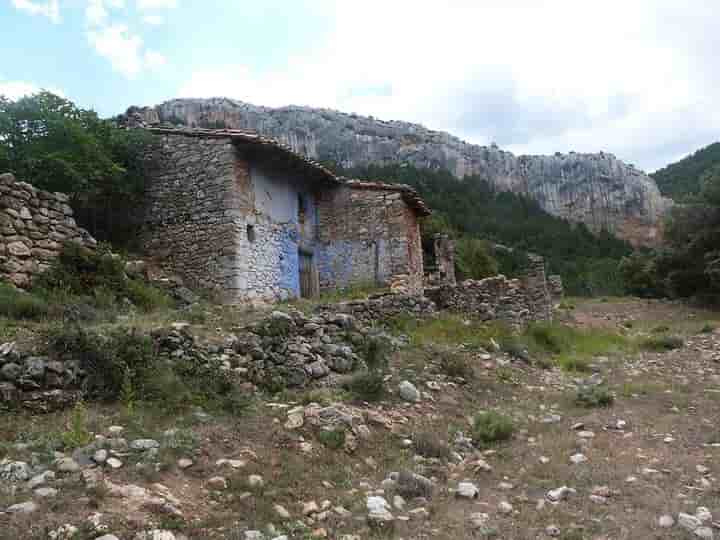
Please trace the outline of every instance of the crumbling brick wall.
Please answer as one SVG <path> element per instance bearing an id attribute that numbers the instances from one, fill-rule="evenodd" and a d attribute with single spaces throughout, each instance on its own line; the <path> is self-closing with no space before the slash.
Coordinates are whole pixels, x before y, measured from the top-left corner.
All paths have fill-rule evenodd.
<path id="1" fill-rule="evenodd" d="M 0 175 L 0 279 L 8 281 L 19 287 L 26 287 L 30 285 L 32 277 L 46 270 L 61 251 L 64 243 L 73 242 L 89 248 L 95 248 L 96 242 L 87 231 L 76 224 L 67 195 L 39 190 L 29 184 L 16 180 L 12 174 L 7 173 Z"/>
<path id="2" fill-rule="evenodd" d="M 408 292 L 422 292 L 423 261 L 418 218 L 415 213 L 404 201 L 401 192 L 388 189 L 362 189 L 342 186 L 320 194 L 318 203 L 319 239 L 322 246 L 318 262 L 321 289 L 328 289 L 373 283 L 404 288 Z"/>

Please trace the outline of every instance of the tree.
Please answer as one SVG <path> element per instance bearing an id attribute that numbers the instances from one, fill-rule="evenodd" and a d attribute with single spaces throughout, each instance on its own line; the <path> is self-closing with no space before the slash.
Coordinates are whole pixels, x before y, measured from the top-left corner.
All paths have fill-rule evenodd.
<path id="1" fill-rule="evenodd" d="M 481 279 L 498 274 L 498 266 L 497 261 L 491 256 L 491 248 L 488 242 L 476 238 L 468 237 L 463 237 L 457 242 L 456 251 L 456 271 L 460 280 L 469 279 Z"/>
<path id="2" fill-rule="evenodd" d="M 0 96 L 0 172 L 13 172 L 18 179 L 28 182 L 41 189 L 63 192 L 70 195 L 80 216 L 92 214 L 92 218 L 83 223 L 94 235 L 111 239 L 121 231 L 110 226 L 112 215 L 136 206 L 144 188 L 142 157 L 150 135 L 140 130 L 125 130 L 117 128 L 109 121 L 100 119 L 94 111 L 79 108 L 71 101 L 43 90 L 36 94 L 13 101 Z"/>

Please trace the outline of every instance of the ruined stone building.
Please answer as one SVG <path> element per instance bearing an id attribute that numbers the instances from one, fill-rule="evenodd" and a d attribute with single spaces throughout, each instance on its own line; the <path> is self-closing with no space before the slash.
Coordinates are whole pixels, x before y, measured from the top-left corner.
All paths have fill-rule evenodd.
<path id="1" fill-rule="evenodd" d="M 272 301 L 301 296 L 314 296 L 320 291 L 357 285 L 383 285 L 415 292 L 423 291 L 423 262 L 418 219 L 431 213 L 415 191 L 406 186 L 345 180 L 279 143 L 249 131 L 151 128 L 158 138 L 148 157 L 149 183 L 143 241 L 145 251 L 193 285 L 219 292 L 225 301 L 263 300 Z"/>

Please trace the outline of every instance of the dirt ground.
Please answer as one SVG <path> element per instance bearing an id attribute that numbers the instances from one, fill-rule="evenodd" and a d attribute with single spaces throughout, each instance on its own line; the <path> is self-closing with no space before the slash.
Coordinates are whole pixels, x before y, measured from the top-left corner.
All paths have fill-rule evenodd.
<path id="1" fill-rule="evenodd" d="M 162 445 L 150 460 L 145 453 L 126 449 L 116 453 L 123 465 L 62 473 L 47 485 L 59 490 L 55 496 L 41 499 L 22 487 L 0 493 L 0 509 L 34 499 L 39 508 L 30 514 L 0 513 L 0 539 L 47 538 L 65 524 L 77 527 L 76 539 L 94 539 L 109 532 L 124 540 L 151 529 L 167 530 L 175 539 L 248 538 L 246 530 L 262 531 L 264 538 L 423 538 L 584 539 L 675 539 L 720 536 L 720 332 L 720 315 L 674 303 L 631 299 L 568 301 L 560 317 L 566 325 L 609 330 L 637 339 L 659 332 L 683 337 L 684 346 L 671 351 L 611 353 L 592 359 L 589 372 L 581 373 L 535 367 L 497 352 L 465 348 L 473 373 L 463 380 L 447 375 L 441 368 L 442 350 L 424 346 L 405 348 L 393 356 L 386 384 L 392 394 L 378 403 L 365 403 L 337 390 L 290 392 L 256 398 L 243 414 L 232 418 L 192 413 L 170 418 L 151 410 L 89 405 L 89 427 L 93 434 L 116 437 L 109 426 L 122 426 L 125 440 L 157 439 Z M 34 463 L 56 458 L 47 434 L 69 428 L 71 411 L 39 417 L 6 412 L 0 416 L 0 457 Z M 516 429 L 510 440 L 472 449 L 457 446 L 458 432 L 469 436 L 473 415 L 492 409 L 511 418 Z M 591 378 L 605 382 L 615 399 L 611 406 L 587 408 L 576 403 L 577 385 Z M 389 475 L 407 469 L 433 480 L 432 492 L 406 495 L 402 506 Z M 394 520 L 381 527 L 368 524 L 367 496 L 385 497 Z M 419 403 L 407 403 L 398 397 L 398 383 L 410 380 L 423 394 Z M 678 523 L 661 527 L 660 516 L 671 516 L 674 523 L 682 512 L 699 520 L 694 532 Z M 417 455 L 417 440 L 430 439 L 443 448 L 435 458 Z M 473 483 L 478 489 L 476 498 L 460 498 L 455 491 L 463 480 Z M 575 491 L 559 502 L 551 501 L 547 492 L 565 486 Z M 349 428 L 336 445 L 335 432 L 339 425 Z M 134 494 L 121 486 L 138 486 Z"/>

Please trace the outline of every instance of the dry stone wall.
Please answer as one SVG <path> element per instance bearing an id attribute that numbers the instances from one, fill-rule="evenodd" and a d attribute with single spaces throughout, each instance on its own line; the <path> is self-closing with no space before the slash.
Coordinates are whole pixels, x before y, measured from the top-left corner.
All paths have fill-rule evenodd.
<path id="1" fill-rule="evenodd" d="M 456 285 L 447 285 L 426 289 L 426 294 L 439 308 L 479 317 L 484 320 L 497 320 L 505 322 L 515 328 L 520 328 L 531 322 L 546 321 L 552 320 L 554 305 L 559 302 L 562 296 L 562 281 L 560 276 L 553 276 L 549 284 L 546 278 L 543 259 L 535 255 L 529 255 L 530 263 L 522 279 L 509 279 L 502 275 L 495 276 L 481 280 L 467 280 Z"/>
<path id="2" fill-rule="evenodd" d="M 39 190 L 29 184 L 17 180 L 12 174 L 7 173 L 0 175 L 0 280 L 6 280 L 19 287 L 28 287 L 33 277 L 47 269 L 60 252 L 65 242 L 74 242 L 89 248 L 96 248 L 96 242 L 87 231 L 78 226 L 74 219 L 67 195 Z"/>
<path id="3" fill-rule="evenodd" d="M 318 307 L 318 312 L 322 314 L 341 313 L 350 315 L 356 320 L 364 324 L 369 325 L 403 315 L 407 315 L 419 317 L 429 316 L 435 314 L 437 310 L 434 302 L 425 296 L 409 294 L 387 294 L 372 295 L 367 299 L 345 302 L 329 305 L 322 305 Z"/>
<path id="4" fill-rule="evenodd" d="M 240 206 L 247 206 L 248 202 L 235 200 L 240 190 L 232 190 L 238 181 L 250 184 L 247 169 L 237 158 L 234 146 L 229 139 L 174 136 L 163 135 L 153 147 L 147 159 L 151 181 L 146 192 L 146 215 L 143 236 L 143 246 L 146 253 L 161 260 L 170 268 L 181 275 L 193 286 L 211 290 L 227 290 L 233 287 L 237 229 L 233 223 Z"/>

